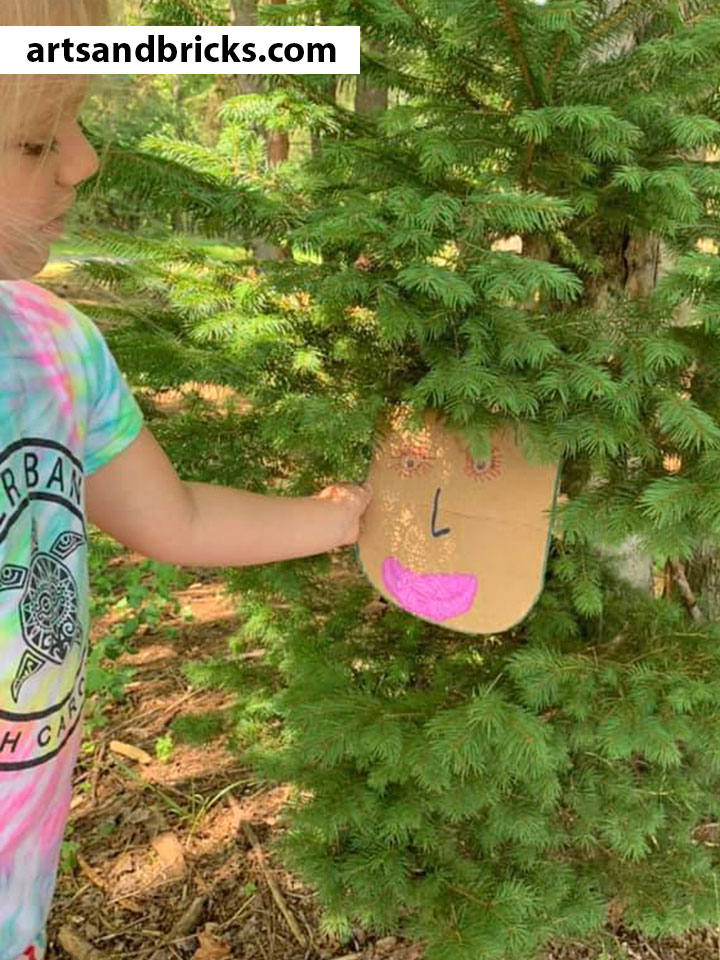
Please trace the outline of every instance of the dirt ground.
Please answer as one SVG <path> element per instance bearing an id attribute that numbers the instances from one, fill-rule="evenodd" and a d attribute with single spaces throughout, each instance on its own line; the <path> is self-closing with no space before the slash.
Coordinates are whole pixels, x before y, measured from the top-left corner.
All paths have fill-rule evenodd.
<path id="1" fill-rule="evenodd" d="M 216 573 L 190 570 L 195 580 L 177 595 L 182 607 L 191 608 L 192 620 L 168 615 L 157 630 L 149 628 L 120 660 L 136 669 L 123 699 L 105 709 L 107 724 L 90 732 L 78 767 L 71 819 L 74 862 L 61 873 L 49 930 L 51 960 L 98 960 L 113 956 L 151 960 L 352 960 L 423 960 L 423 946 L 390 937 L 379 940 L 357 928 L 351 941 L 342 944 L 322 934 L 313 893 L 272 859 L 266 847 L 279 827 L 278 816 L 289 794 L 289 786 L 260 786 L 219 741 L 201 746 L 175 744 L 169 757 L 158 760 L 153 747 L 179 713 L 198 713 L 228 705 L 232 698 L 222 692 L 190 689 L 181 671 L 182 662 L 224 655 L 228 635 L 238 628 L 237 614 Z M 616 955 L 645 960 L 717 960 L 720 948 L 715 931 L 700 932 L 684 939 L 649 942 L 608 925 Z M 604 960 L 608 955 L 579 944 L 574 948 L 548 949 L 548 960 Z M 91 642 L 107 629 L 111 615 L 93 624 Z M 176 634 L 168 640 L 164 627 L 175 627 Z"/>
<path id="2" fill-rule="evenodd" d="M 269 860 L 265 847 L 290 788 L 259 786 L 220 743 L 197 746 L 177 744 L 163 761 L 156 758 L 153 744 L 166 733 L 173 717 L 227 707 L 233 698 L 221 692 L 190 689 L 181 671 L 182 662 L 224 654 L 228 636 L 238 625 L 232 602 L 222 593 L 222 582 L 198 569 L 196 580 L 177 595 L 182 607 L 192 610 L 192 620 L 168 615 L 157 630 L 148 630 L 118 662 L 136 670 L 122 700 L 105 708 L 107 724 L 91 732 L 77 769 L 69 838 L 74 848 L 73 863 L 61 873 L 50 928 L 50 956 L 92 960 L 105 956 L 223 960 L 231 957 L 264 958 L 332 958 L 348 950 L 318 933 L 312 892 Z M 396 944 L 385 941 L 363 955 L 412 960 L 418 953 L 395 951 Z M 91 642 L 106 630 L 113 617 L 107 615 L 92 626 Z M 165 627 L 175 628 L 177 634 L 168 640 Z M 360 931 L 354 949 L 366 945 Z"/>

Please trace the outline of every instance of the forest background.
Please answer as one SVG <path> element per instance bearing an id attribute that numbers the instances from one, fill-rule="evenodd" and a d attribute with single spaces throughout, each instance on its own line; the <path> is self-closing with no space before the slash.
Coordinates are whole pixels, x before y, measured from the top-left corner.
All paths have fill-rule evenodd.
<path id="1" fill-rule="evenodd" d="M 307 494 L 336 479 L 362 480 L 381 409 L 400 400 L 441 409 L 477 459 L 489 456 L 490 429 L 509 422 L 520 430 L 529 457 L 562 459 L 564 505 L 551 544 L 547 587 L 528 621 L 501 637 L 473 640 L 431 626 L 377 601 L 350 551 L 306 561 L 218 573 L 238 621 L 219 644 L 183 646 L 182 624 L 193 612 L 177 598 L 206 575 L 131 561 L 96 530 L 92 537 L 96 625 L 88 685 L 93 701 L 85 762 L 65 851 L 66 884 L 58 916 L 80 916 L 91 942 L 137 955 L 382 956 L 381 949 L 416 950 L 429 960 L 572 953 L 715 951 L 719 915 L 717 820 L 720 819 L 720 15 L 714 0 L 459 0 L 411 5 L 403 0 L 255 5 L 251 0 L 149 0 L 125 4 L 126 23 L 360 23 L 364 41 L 361 77 L 116 77 L 93 95 L 83 119 L 102 158 L 102 173 L 83 190 L 69 234 L 42 279 L 98 320 L 158 439 L 182 477 L 280 494 Z M 195 841 L 221 805 L 236 813 L 252 853 L 261 847 L 241 814 L 247 785 L 288 789 L 277 825 L 260 837 L 302 885 L 272 892 L 286 938 L 248 932 L 244 910 L 259 916 L 263 892 L 233 881 L 215 864 L 209 874 L 192 858 Z M 129 772 L 118 780 L 116 733 L 132 730 L 138 692 L 157 679 L 147 658 L 160 641 L 177 646 L 184 686 L 179 704 L 151 708 L 170 720 L 159 736 L 135 733 L 136 799 L 146 797 L 153 755 L 160 772 L 152 797 L 165 797 L 151 817 L 143 801 L 128 806 Z M 241 764 L 241 779 L 217 771 L 211 794 L 199 795 L 185 748 L 189 743 L 218 763 L 217 744 Z M 122 886 L 136 872 L 137 829 L 147 830 L 154 858 L 147 869 L 168 869 L 144 885 Z M 181 700 L 201 691 L 223 694 L 205 711 L 190 710 Z M 162 944 L 144 945 L 136 917 L 152 916 Z M 182 919 L 205 917 L 205 939 L 188 938 Z M 292 918 L 305 897 L 314 904 L 304 932 Z M 71 953 L 79 935 L 60 928 L 58 940 Z M 168 791 L 170 768 L 186 776 Z"/>

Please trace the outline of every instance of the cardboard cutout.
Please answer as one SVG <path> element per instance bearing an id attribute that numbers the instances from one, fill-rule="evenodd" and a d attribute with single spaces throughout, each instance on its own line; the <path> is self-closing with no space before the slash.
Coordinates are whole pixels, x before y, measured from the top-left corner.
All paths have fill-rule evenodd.
<path id="1" fill-rule="evenodd" d="M 364 516 L 357 551 L 367 577 L 385 598 L 422 619 L 465 633 L 497 633 L 508 629 L 526 617 L 543 588 L 551 516 L 558 485 L 559 465 L 531 465 L 524 459 L 511 430 L 493 434 L 491 455 L 482 462 L 474 461 L 458 432 L 448 430 L 434 412 L 427 412 L 423 429 L 411 432 L 406 425 L 407 413 L 400 407 L 376 450 L 367 479 L 373 487 L 373 498 Z"/>

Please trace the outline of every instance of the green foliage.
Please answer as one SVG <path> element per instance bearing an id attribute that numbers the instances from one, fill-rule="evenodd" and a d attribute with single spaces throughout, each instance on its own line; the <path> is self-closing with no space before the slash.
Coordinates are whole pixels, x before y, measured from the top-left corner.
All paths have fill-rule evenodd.
<path id="1" fill-rule="evenodd" d="M 147 624 L 157 629 L 166 610 L 179 613 L 179 604 L 174 594 L 178 587 L 187 581 L 187 574 L 169 565 L 147 560 L 135 566 L 110 566 L 108 562 L 121 553 L 121 548 L 98 531 L 94 531 L 90 541 L 89 570 L 91 589 L 91 615 L 94 620 L 107 613 L 113 614 L 113 624 L 92 642 L 87 661 L 85 689 L 91 706 L 87 721 L 90 728 L 103 727 L 107 721 L 104 715 L 104 709 L 108 702 L 122 699 L 125 687 L 135 673 L 130 666 L 119 666 L 116 662 L 121 655 L 132 650 L 133 641 L 141 626 Z"/>
<path id="2" fill-rule="evenodd" d="M 228 725 L 226 716 L 218 711 L 199 715 L 185 716 L 179 716 L 172 722 L 172 741 L 195 744 L 199 745 L 217 737 L 224 732 Z M 189 674 L 191 681 L 194 677 L 191 670 Z"/>
<path id="3" fill-rule="evenodd" d="M 168 763 L 172 755 L 174 744 L 172 733 L 169 732 L 156 739 L 154 747 L 156 758 L 162 763 Z"/>
<path id="4" fill-rule="evenodd" d="M 243 414 L 151 422 L 183 476 L 285 494 L 310 493 L 325 482 L 363 477 L 379 412 L 391 402 L 434 407 L 479 450 L 494 427 L 514 426 L 532 459 L 562 458 L 568 501 L 559 512 L 544 594 L 527 621 L 500 638 L 475 642 L 389 608 L 378 612 L 356 566 L 328 557 L 228 572 L 228 584 L 241 598 L 243 624 L 226 659 L 188 666 L 190 682 L 234 690 L 237 704 L 225 717 L 179 718 L 172 727 L 176 739 L 226 734 L 262 775 L 297 786 L 282 844 L 287 861 L 319 891 L 326 929 L 345 937 L 356 923 L 425 940 L 428 960 L 528 958 L 541 954 L 547 939 L 591 939 L 603 929 L 609 902 L 624 904 L 624 925 L 652 937 L 716 922 L 718 857 L 697 828 L 719 816 L 718 626 L 694 623 L 672 599 L 653 599 L 614 581 L 598 546 L 621 545 L 631 535 L 658 560 L 689 559 L 702 539 L 720 537 L 720 267 L 699 241 L 720 238 L 720 176 L 708 150 L 719 149 L 720 21 L 712 1 L 629 0 L 610 11 L 602 0 L 425 0 L 417 5 L 325 0 L 263 9 L 277 23 L 300 18 L 359 25 L 383 52 L 363 52 L 363 76 L 395 94 L 386 112 L 358 117 L 331 96 L 325 78 L 275 77 L 260 96 L 226 99 L 214 141 L 160 131 L 117 145 L 97 190 L 130 193 L 152 218 L 224 239 L 214 248 L 185 233 L 149 238 L 122 231 L 100 239 L 109 260 L 79 264 L 84 276 L 127 297 L 126 323 L 107 332 L 121 364 L 136 385 L 158 388 L 204 378 L 236 388 L 251 406 Z M 257 126 L 316 136 L 312 157 L 269 164 Z M 653 290 L 640 267 L 651 237 L 677 260 Z M 188 5 L 166 0 L 148 5 L 153 22 L 187 22 Z M 214 3 L 197 0 L 199 23 L 226 16 Z M 252 242 L 259 234 L 286 255 L 263 257 Z M 497 247 L 519 234 L 523 254 Z M 260 643 L 263 658 L 241 657 Z"/>
<path id="5" fill-rule="evenodd" d="M 247 753 L 263 775 L 293 782 L 303 791 L 290 813 L 290 828 L 280 845 L 289 863 L 315 884 L 327 909 L 325 924 L 341 936 L 357 920 L 428 940 L 428 956 L 535 954 L 549 937 L 588 938 L 603 926 L 610 898 L 626 902 L 624 922 L 654 937 L 714 921 L 713 882 L 718 863 L 712 848 L 696 841 L 694 830 L 703 819 L 716 817 L 720 759 L 718 731 L 718 626 L 690 627 L 683 609 L 601 582 L 608 609 L 603 619 L 577 616 L 554 560 L 549 585 L 531 618 L 499 647 L 459 639 L 395 610 L 373 615 L 364 609 L 371 592 L 365 587 L 315 601 L 316 613 L 296 614 L 290 624 L 284 609 L 276 609 L 288 686 L 275 698 L 291 734 L 281 748 L 254 747 Z M 327 587 L 318 577 L 314 587 L 327 595 Z"/>
<path id="6" fill-rule="evenodd" d="M 77 864 L 77 858 L 80 848 L 80 844 L 76 841 L 71 839 L 74 828 L 71 823 L 66 826 L 64 837 L 61 843 L 58 869 L 61 874 L 68 874 L 73 872 Z"/>

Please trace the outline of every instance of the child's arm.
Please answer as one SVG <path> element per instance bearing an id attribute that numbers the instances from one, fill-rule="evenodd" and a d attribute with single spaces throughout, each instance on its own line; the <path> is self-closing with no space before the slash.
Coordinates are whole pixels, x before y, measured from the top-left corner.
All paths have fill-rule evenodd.
<path id="1" fill-rule="evenodd" d="M 139 436 L 119 455 L 86 479 L 85 500 L 87 518 L 119 542 L 152 559 L 188 566 L 241 566 L 322 553 L 357 540 L 360 517 L 371 496 L 363 487 L 343 486 L 329 488 L 316 497 L 272 497 L 227 487 L 181 481 L 161 447 L 145 427 Z"/>

